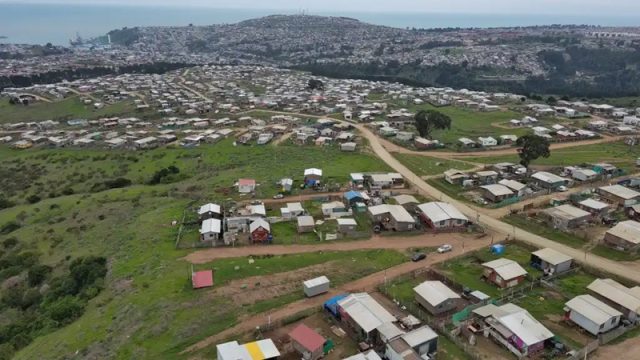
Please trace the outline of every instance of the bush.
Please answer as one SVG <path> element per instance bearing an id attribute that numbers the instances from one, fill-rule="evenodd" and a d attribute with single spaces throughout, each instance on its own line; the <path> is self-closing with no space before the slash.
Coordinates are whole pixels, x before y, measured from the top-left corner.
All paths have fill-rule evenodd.
<path id="1" fill-rule="evenodd" d="M 49 266 L 38 264 L 30 268 L 28 272 L 27 279 L 30 286 L 34 286 L 39 285 L 44 281 L 52 270 Z"/>
<path id="2" fill-rule="evenodd" d="M 3 209 L 13 207 L 15 204 L 12 202 L 8 200 L 3 197 L 0 197 L 0 209 Z"/>
<path id="3" fill-rule="evenodd" d="M 0 234 L 8 234 L 21 228 L 21 225 L 18 223 L 14 221 L 11 221 L 7 223 L 0 228 Z"/>
<path id="4" fill-rule="evenodd" d="M 33 204 L 37 203 L 41 201 L 41 197 L 35 194 L 30 196 L 26 199 L 28 203 Z"/>
<path id="5" fill-rule="evenodd" d="M 80 316 L 84 310 L 84 303 L 79 299 L 72 296 L 66 296 L 49 303 L 44 306 L 45 313 L 52 319 L 61 324 L 68 324 Z"/>

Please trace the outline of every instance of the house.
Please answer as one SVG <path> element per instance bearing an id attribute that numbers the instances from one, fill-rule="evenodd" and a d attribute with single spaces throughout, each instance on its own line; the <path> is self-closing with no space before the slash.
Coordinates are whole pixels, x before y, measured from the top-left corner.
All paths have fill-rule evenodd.
<path id="1" fill-rule="evenodd" d="M 321 210 L 324 216 L 330 218 L 338 218 L 352 215 L 352 210 L 348 207 L 341 201 L 333 201 L 328 203 L 323 203 L 321 206 Z"/>
<path id="2" fill-rule="evenodd" d="M 436 315 L 455 310 L 461 297 L 441 282 L 439 281 L 426 281 L 413 288 L 415 295 L 415 300 L 423 307 L 432 314 Z"/>
<path id="3" fill-rule="evenodd" d="M 501 288 L 507 288 L 516 286 L 524 281 L 528 272 L 515 261 L 504 258 L 499 259 L 488 262 L 482 264 L 483 268 L 483 277 L 492 282 Z"/>
<path id="4" fill-rule="evenodd" d="M 361 173 L 351 173 L 350 175 L 350 179 L 352 186 L 360 188 L 364 185 L 364 175 Z"/>
<path id="5" fill-rule="evenodd" d="M 414 137 L 414 146 L 419 150 L 425 150 L 440 147 L 441 143 L 437 140 L 431 140 L 420 137 L 416 137 L 415 139 Z"/>
<path id="6" fill-rule="evenodd" d="M 541 214 L 548 219 L 549 223 L 555 228 L 566 230 L 578 227 L 588 222 L 591 218 L 591 213 L 571 205 L 565 204 L 542 211 Z"/>
<path id="7" fill-rule="evenodd" d="M 599 174 L 590 169 L 577 169 L 572 172 L 572 178 L 573 178 L 580 181 L 592 181 L 596 179 L 598 175 Z"/>
<path id="8" fill-rule="evenodd" d="M 482 147 L 486 147 L 497 146 L 498 144 L 497 140 L 495 138 L 491 137 L 478 137 L 478 142 Z"/>
<path id="9" fill-rule="evenodd" d="M 535 251 L 531 255 L 531 266 L 541 270 L 546 274 L 550 274 L 550 275 L 563 273 L 571 269 L 573 260 L 571 257 L 550 248 L 546 248 Z"/>
<path id="10" fill-rule="evenodd" d="M 438 336 L 430 327 L 426 325 L 395 337 L 386 343 L 385 352 L 385 358 L 389 360 L 410 360 L 431 359 L 430 355 L 433 355 L 437 350 L 437 342 Z"/>
<path id="11" fill-rule="evenodd" d="M 304 183 L 308 186 L 314 186 L 319 185 L 322 177 L 323 173 L 321 169 L 314 168 L 304 169 Z"/>
<path id="12" fill-rule="evenodd" d="M 484 198 L 495 203 L 498 203 L 513 197 L 515 196 L 514 192 L 506 186 L 499 184 L 492 184 L 488 185 L 484 185 L 480 187 L 482 195 Z"/>
<path id="13" fill-rule="evenodd" d="M 280 209 L 282 217 L 289 219 L 304 215 L 305 211 L 302 204 L 299 202 L 295 202 L 297 203 L 288 203 L 287 202 L 286 207 Z"/>
<path id="14" fill-rule="evenodd" d="M 533 174 L 530 179 L 540 187 L 546 189 L 555 190 L 561 186 L 566 186 L 569 180 L 564 178 L 548 172 L 541 171 Z"/>
<path id="15" fill-rule="evenodd" d="M 385 188 L 389 188 L 393 186 L 393 177 L 389 174 L 371 174 L 369 177 L 369 184 L 373 187 L 385 189 Z"/>
<path id="16" fill-rule="evenodd" d="M 497 182 L 499 175 L 496 171 L 490 170 L 487 170 L 483 171 L 479 171 L 474 174 L 477 178 L 479 183 L 482 184 L 494 184 Z"/>
<path id="17" fill-rule="evenodd" d="M 458 139 L 458 143 L 459 143 L 461 147 L 466 148 L 471 148 L 476 146 L 476 143 L 472 140 L 468 138 L 464 137 Z"/>
<path id="18" fill-rule="evenodd" d="M 604 243 L 612 247 L 625 251 L 636 251 L 639 249 L 640 241 L 640 222 L 632 220 L 627 220 L 619 223 L 605 233 L 604 238 Z"/>
<path id="19" fill-rule="evenodd" d="M 236 341 L 220 344 L 216 346 L 218 360 L 268 360 L 277 359 L 280 355 L 280 353 L 271 339 L 264 339 L 242 345 L 241 345 Z"/>
<path id="20" fill-rule="evenodd" d="M 353 206 L 356 203 L 361 202 L 365 202 L 370 200 L 370 198 L 366 193 L 359 191 L 352 190 L 347 192 L 343 194 L 343 196 L 349 206 Z M 328 213 L 327 216 L 329 215 Z"/>
<path id="21" fill-rule="evenodd" d="M 293 348 L 301 355 L 303 360 L 316 360 L 324 356 L 324 346 L 327 340 L 314 330 L 304 324 L 300 324 L 289 333 L 288 335 L 291 341 Z"/>
<path id="22" fill-rule="evenodd" d="M 515 193 L 515 197 L 516 196 L 520 197 L 526 195 L 530 190 L 526 185 L 520 182 L 514 180 L 508 179 L 503 179 L 498 182 L 498 184 L 505 186 Z"/>
<path id="23" fill-rule="evenodd" d="M 399 205 L 382 204 L 382 205 L 373 206 L 368 208 L 368 213 L 373 222 L 381 224 L 386 230 L 403 231 L 412 231 L 415 227 L 415 220 L 405 208 Z"/>
<path id="24" fill-rule="evenodd" d="M 219 240 L 222 232 L 221 223 L 221 219 L 209 218 L 211 219 L 206 219 L 202 222 L 200 232 L 200 237 L 201 241 L 209 241 L 215 243 Z"/>
<path id="25" fill-rule="evenodd" d="M 508 135 L 500 135 L 499 137 L 502 144 L 506 145 L 515 144 L 517 141 L 518 137 L 516 135 L 512 135 L 506 134 Z"/>
<path id="26" fill-rule="evenodd" d="M 192 272 L 192 285 L 193 289 L 197 289 L 209 287 L 213 286 L 214 283 L 213 278 L 213 270 L 204 270 L 200 271 Z"/>
<path id="27" fill-rule="evenodd" d="M 554 337 L 552 333 L 532 316 L 529 312 L 512 303 L 508 303 L 498 307 L 492 304 L 473 310 L 474 314 L 480 314 L 485 315 L 484 320 L 486 324 L 487 332 L 499 343 L 506 347 L 519 358 L 527 357 L 532 357 L 544 350 L 546 342 Z"/>
<path id="28" fill-rule="evenodd" d="M 134 141 L 134 144 L 137 149 L 149 149 L 154 148 L 158 146 L 158 139 L 154 137 L 148 137 Z"/>
<path id="29" fill-rule="evenodd" d="M 356 231 L 357 227 L 357 223 L 355 219 L 349 218 L 340 218 L 336 220 L 338 225 L 338 231 L 341 233 L 351 233 Z"/>
<path id="30" fill-rule="evenodd" d="M 629 288 L 611 279 L 597 279 L 587 286 L 587 289 L 593 293 L 596 297 L 622 313 L 625 318 L 632 322 L 636 322 L 640 313 L 640 287 Z"/>
<path id="31" fill-rule="evenodd" d="M 399 205 L 403 206 L 406 210 L 410 212 L 414 212 L 417 208 L 417 206 L 419 203 L 417 199 L 412 195 L 405 194 L 402 194 L 394 196 L 391 198 Z"/>
<path id="32" fill-rule="evenodd" d="M 625 207 L 636 204 L 640 201 L 640 192 L 630 189 L 621 185 L 614 185 L 606 186 L 598 188 L 597 193 L 608 201 L 621 207 Z"/>
<path id="33" fill-rule="evenodd" d="M 372 297 L 366 293 L 353 293 L 337 301 L 337 306 L 342 322 L 355 333 L 358 339 L 373 341 L 378 338 L 376 329 L 383 324 L 395 322 L 396 318 Z"/>
<path id="34" fill-rule="evenodd" d="M 348 152 L 353 152 L 356 150 L 357 144 L 354 142 L 345 142 L 347 143 L 343 143 L 340 145 L 341 151 Z"/>
<path id="35" fill-rule="evenodd" d="M 313 232 L 315 228 L 315 222 L 312 216 L 304 215 L 306 216 L 299 216 L 297 219 L 297 229 L 299 233 L 304 233 Z"/>
<path id="36" fill-rule="evenodd" d="M 470 220 L 456 208 L 451 204 L 440 202 L 430 202 L 424 204 L 418 205 L 418 210 L 419 216 L 423 223 L 435 230 L 441 230 L 459 228 L 463 228 L 467 226 Z"/>
<path id="37" fill-rule="evenodd" d="M 455 169 L 450 169 L 444 172 L 444 176 L 445 180 L 451 184 L 458 185 L 462 185 L 464 181 L 469 179 L 470 177 L 468 174 L 462 171 Z"/>
<path id="38" fill-rule="evenodd" d="M 256 181 L 253 179 L 239 179 L 238 182 L 238 191 L 241 193 L 251 193 L 255 191 L 256 187 Z"/>
<path id="39" fill-rule="evenodd" d="M 578 203 L 578 207 L 592 214 L 593 216 L 600 217 L 606 216 L 610 212 L 610 208 L 609 204 L 589 198 Z"/>
<path id="40" fill-rule="evenodd" d="M 270 225 L 267 221 L 262 218 L 259 218 L 250 223 L 249 228 L 250 235 L 252 243 L 268 243 L 270 239 L 271 232 Z"/>
<path id="41" fill-rule="evenodd" d="M 579 295 L 565 303 L 565 320 L 570 320 L 596 337 L 601 333 L 605 333 L 619 325 L 622 313 L 601 301 L 590 295 Z"/>
<path id="42" fill-rule="evenodd" d="M 210 203 L 204 205 L 199 208 L 198 212 L 199 220 L 202 221 L 206 219 L 213 218 L 221 219 L 222 217 L 221 207 L 219 205 Z"/>

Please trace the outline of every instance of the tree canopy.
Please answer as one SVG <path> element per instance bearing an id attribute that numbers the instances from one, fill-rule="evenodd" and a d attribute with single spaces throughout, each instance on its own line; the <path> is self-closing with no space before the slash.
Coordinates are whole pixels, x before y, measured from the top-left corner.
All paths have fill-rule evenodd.
<path id="1" fill-rule="evenodd" d="M 452 119 L 448 116 L 438 111 L 434 110 L 420 110 L 415 116 L 416 127 L 421 137 L 429 137 L 433 130 L 439 129 L 442 130 L 451 128 Z"/>
<path id="2" fill-rule="evenodd" d="M 549 142 L 545 138 L 535 135 L 525 135 L 517 139 L 517 144 L 520 148 L 518 151 L 520 159 L 521 159 L 520 164 L 526 167 L 528 167 L 531 162 L 541 157 L 546 158 L 550 157 L 550 146 Z"/>

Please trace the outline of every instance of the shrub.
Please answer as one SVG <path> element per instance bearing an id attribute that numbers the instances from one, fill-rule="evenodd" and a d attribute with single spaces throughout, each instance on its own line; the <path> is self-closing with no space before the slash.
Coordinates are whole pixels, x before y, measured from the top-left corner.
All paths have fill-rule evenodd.
<path id="1" fill-rule="evenodd" d="M 41 201 L 41 197 L 35 194 L 30 196 L 26 199 L 28 203 L 33 204 L 37 203 Z"/>

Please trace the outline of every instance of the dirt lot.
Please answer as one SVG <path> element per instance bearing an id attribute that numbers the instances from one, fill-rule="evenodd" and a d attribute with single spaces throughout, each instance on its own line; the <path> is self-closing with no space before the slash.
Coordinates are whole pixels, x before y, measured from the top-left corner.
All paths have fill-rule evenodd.
<path id="1" fill-rule="evenodd" d="M 595 355 L 590 357 L 593 360 L 637 360 L 640 356 L 640 337 L 635 337 L 614 345 L 610 345 L 604 346 L 600 348 L 596 351 Z"/>

